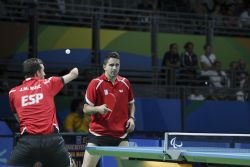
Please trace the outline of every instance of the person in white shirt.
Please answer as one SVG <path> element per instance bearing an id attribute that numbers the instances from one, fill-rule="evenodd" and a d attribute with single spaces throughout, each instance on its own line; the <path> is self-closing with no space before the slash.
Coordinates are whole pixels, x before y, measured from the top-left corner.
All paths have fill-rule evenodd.
<path id="1" fill-rule="evenodd" d="M 195 89 L 192 89 L 191 93 L 188 97 L 189 100 L 198 101 L 202 101 L 206 99 L 202 93 L 201 94 L 200 90 L 193 88 Z"/>
<path id="2" fill-rule="evenodd" d="M 216 60 L 216 58 L 215 54 L 212 53 L 212 46 L 209 44 L 205 44 L 204 47 L 204 51 L 205 51 L 204 55 L 202 55 L 200 59 L 201 67 L 203 69 L 207 67 L 209 69 L 211 69 L 213 66 Z"/>
<path id="3" fill-rule="evenodd" d="M 241 13 L 240 18 L 240 27 L 248 27 L 249 29 L 250 25 L 250 7 L 249 7 Z"/>
<path id="4" fill-rule="evenodd" d="M 215 61 L 214 65 L 213 65 L 212 69 L 208 70 L 208 69 L 201 70 L 201 76 L 205 76 L 209 77 L 209 81 L 211 85 L 211 86 L 219 88 L 225 87 L 229 87 L 230 86 L 230 82 L 225 71 L 221 70 L 221 63 L 219 61 Z"/>

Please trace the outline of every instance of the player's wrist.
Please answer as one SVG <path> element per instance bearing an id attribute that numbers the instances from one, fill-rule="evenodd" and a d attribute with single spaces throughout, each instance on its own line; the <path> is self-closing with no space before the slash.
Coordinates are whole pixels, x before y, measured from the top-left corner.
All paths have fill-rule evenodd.
<path id="1" fill-rule="evenodd" d="M 101 106 L 97 106 L 93 108 L 95 109 L 92 110 L 92 114 L 96 114 L 101 112 L 100 107 Z"/>
<path id="2" fill-rule="evenodd" d="M 131 119 L 135 121 L 136 120 L 135 117 L 131 116 L 128 118 Z"/>

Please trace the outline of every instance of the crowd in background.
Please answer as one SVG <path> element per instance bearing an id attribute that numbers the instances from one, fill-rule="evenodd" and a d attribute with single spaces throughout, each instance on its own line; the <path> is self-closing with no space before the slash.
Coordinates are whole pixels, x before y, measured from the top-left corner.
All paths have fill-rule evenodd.
<path id="1" fill-rule="evenodd" d="M 206 43 L 203 48 L 204 50 L 204 54 L 197 56 L 194 50 L 194 44 L 191 42 L 187 42 L 184 46 L 185 51 L 183 53 L 179 53 L 177 44 L 173 43 L 169 45 L 169 51 L 166 52 L 163 59 L 162 66 L 163 67 L 162 71 L 166 80 L 165 84 L 172 84 L 188 86 L 195 87 L 204 87 L 216 88 L 214 89 L 208 89 L 212 92 L 206 94 L 208 98 L 215 99 L 234 99 L 243 101 L 247 99 L 247 94 L 243 91 L 249 88 L 249 74 L 247 70 L 247 65 L 245 61 L 241 59 L 236 60 L 231 62 L 229 67 L 225 70 L 221 68 L 222 63 L 212 51 L 212 45 Z M 196 100 L 204 100 L 205 98 L 199 90 L 193 88 L 191 92 L 190 98 Z M 228 88 L 235 88 L 231 95 L 227 95 L 230 93 L 220 92 L 226 90 Z"/>
<path id="2" fill-rule="evenodd" d="M 137 5 L 137 9 L 148 10 L 157 10 L 162 11 L 173 12 L 192 13 L 202 15 L 209 15 L 215 17 L 215 24 L 219 26 L 238 27 L 248 27 L 249 29 L 250 23 L 250 2 L 246 0 L 181 0 L 171 1 L 149 0 L 143 0 Z"/>
<path id="3" fill-rule="evenodd" d="M 32 2 L 34 3 L 43 2 L 43 7 L 49 9 L 56 9 L 52 11 L 54 11 L 56 15 L 64 14 L 70 11 L 67 10 L 73 10 L 79 6 L 75 4 L 84 5 L 88 5 L 102 7 L 109 7 L 129 9 L 134 9 L 155 11 L 170 12 L 177 12 L 202 15 L 209 15 L 215 17 L 215 24 L 219 26 L 236 27 L 243 27 L 250 28 L 250 1 L 244 0 L 177 0 L 173 1 L 151 0 L 140 0 L 128 1 L 102 0 L 97 1 L 79 0 L 54 0 L 50 1 L 46 0 L 41 0 L 28 1 L 24 0 L 16 1 L 12 1 L 0 0 L 0 15 L 9 15 L 4 4 L 27 4 L 27 2 Z M 45 4 L 46 1 L 55 4 Z M 103 12 L 112 12 L 112 10 L 106 10 Z M 73 5 L 70 8 L 69 5 Z"/>
<path id="4" fill-rule="evenodd" d="M 242 60 L 237 59 L 230 63 L 230 67 L 225 71 L 221 69 L 222 62 L 216 58 L 216 54 L 212 54 L 212 46 L 208 45 L 204 45 L 204 55 L 196 55 L 194 49 L 194 45 L 192 42 L 188 42 L 184 47 L 185 51 L 184 53 L 179 54 L 177 44 L 171 44 L 169 54 L 175 51 L 178 56 L 171 57 L 165 56 L 163 60 L 163 66 L 173 69 L 177 69 L 173 74 L 173 70 L 167 71 L 167 76 L 170 77 L 166 80 L 166 84 L 175 85 L 189 85 L 193 86 L 208 85 L 218 88 L 239 88 L 238 94 L 243 94 L 245 92 L 241 90 L 247 87 L 248 83 L 248 73 L 246 69 L 246 63 Z M 209 14 L 216 17 L 216 24 L 221 24 L 230 27 L 230 26 L 237 27 L 249 27 L 250 23 L 249 13 L 250 11 L 250 1 L 244 0 L 181 0 L 171 1 L 149 0 L 122 1 L 108 0 L 92 1 L 82 0 L 52 0 L 59 6 L 54 6 L 52 7 L 60 9 L 61 13 L 65 13 L 65 5 L 72 3 L 77 3 L 80 5 L 100 5 L 108 7 L 122 7 L 130 9 L 130 7 L 142 10 L 164 11 L 171 12 L 175 12 L 203 14 Z M 8 82 L 3 79 L 0 83 L 0 92 L 8 92 Z M 1 4 L 16 3 L 27 3 L 27 0 L 15 1 L 0 0 L 0 7 L 3 8 Z M 6 78 L 6 70 L 2 66 L 0 69 L 0 75 Z M 178 80 L 173 82 L 176 75 Z M 0 15 L 5 13 L 1 10 Z M 223 16 L 233 16 L 227 18 Z M 38 3 L 39 0 L 33 1 Z M 167 61 L 167 59 L 171 59 L 171 61 Z M 195 89 L 194 92 L 198 92 Z M 183 69 L 178 69 L 179 68 L 185 68 Z M 47 0 L 40 0 L 45 1 Z"/>

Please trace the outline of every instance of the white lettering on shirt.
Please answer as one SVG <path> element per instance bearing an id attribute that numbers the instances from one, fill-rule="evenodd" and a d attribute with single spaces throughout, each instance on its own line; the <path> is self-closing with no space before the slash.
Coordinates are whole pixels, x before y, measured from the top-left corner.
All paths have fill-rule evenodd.
<path id="1" fill-rule="evenodd" d="M 24 87 L 20 88 L 20 92 L 30 90 L 36 90 L 41 88 L 41 87 L 40 83 L 39 85 L 37 85 L 29 87 Z"/>
<path id="2" fill-rule="evenodd" d="M 34 90 L 42 88 L 41 87 L 40 83 L 39 85 L 32 86 L 31 85 L 30 90 Z"/>
<path id="3" fill-rule="evenodd" d="M 22 87 L 20 90 L 20 92 L 29 90 L 29 88 L 27 87 Z"/>
<path id="4" fill-rule="evenodd" d="M 42 93 L 36 93 L 38 94 L 26 95 L 21 97 L 22 107 L 24 107 L 29 105 L 38 104 L 43 98 L 44 97 Z"/>

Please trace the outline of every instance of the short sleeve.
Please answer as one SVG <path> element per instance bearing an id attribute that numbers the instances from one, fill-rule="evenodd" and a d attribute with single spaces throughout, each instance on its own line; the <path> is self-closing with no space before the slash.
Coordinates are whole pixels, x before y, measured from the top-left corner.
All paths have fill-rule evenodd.
<path id="1" fill-rule="evenodd" d="M 125 80 L 125 81 L 127 84 L 129 88 L 128 92 L 129 90 L 128 95 L 128 101 L 129 103 L 133 103 L 134 101 L 134 94 L 133 89 L 128 79 Z"/>
<path id="2" fill-rule="evenodd" d="M 97 98 L 97 94 L 96 89 L 98 84 L 98 80 L 95 79 L 91 81 L 88 86 L 86 92 L 85 96 L 85 100 L 87 103 L 88 104 L 94 106 Z M 101 82 L 100 80 L 99 82 Z"/>
<path id="3" fill-rule="evenodd" d="M 48 86 L 49 92 L 54 96 L 60 92 L 63 87 L 63 79 L 60 77 L 51 77 L 49 78 L 44 80 L 44 84 Z"/>

